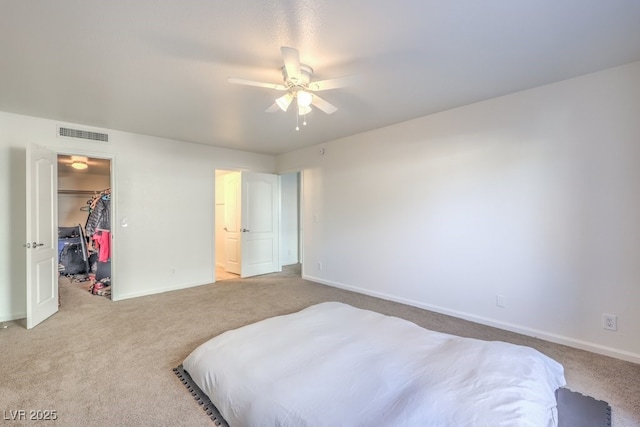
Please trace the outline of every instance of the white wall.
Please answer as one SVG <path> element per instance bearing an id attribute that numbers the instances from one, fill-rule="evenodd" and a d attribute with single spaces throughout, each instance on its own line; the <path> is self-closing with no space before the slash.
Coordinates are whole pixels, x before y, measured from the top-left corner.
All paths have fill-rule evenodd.
<path id="1" fill-rule="evenodd" d="M 36 144 L 56 150 L 105 157 L 113 156 L 114 179 L 113 216 L 113 299 L 127 298 L 213 282 L 214 270 L 214 169 L 241 169 L 274 173 L 274 157 L 115 131 L 106 131 L 110 136 L 110 143 L 74 140 L 56 137 L 56 125 L 77 126 L 72 124 L 0 112 L 0 321 L 24 317 L 26 311 L 25 272 L 25 249 L 21 247 L 26 237 L 25 206 L 25 149 L 30 144 Z M 128 228 L 118 226 L 125 217 L 128 222 Z"/>
<path id="2" fill-rule="evenodd" d="M 289 265 L 299 263 L 298 247 L 299 237 L 299 224 L 298 217 L 299 213 L 298 194 L 298 173 L 281 174 L 281 229 L 281 238 L 280 243 L 281 253 L 280 257 L 282 265 Z"/>
<path id="3" fill-rule="evenodd" d="M 278 171 L 303 169 L 304 276 L 327 284 L 352 289 L 629 360 L 640 361 L 640 179 L 640 63 L 635 63 L 437 114 L 278 156 Z M 602 313 L 618 315 L 618 332 L 602 330 Z M 496 307 L 496 295 L 504 296 L 505 308 Z"/>

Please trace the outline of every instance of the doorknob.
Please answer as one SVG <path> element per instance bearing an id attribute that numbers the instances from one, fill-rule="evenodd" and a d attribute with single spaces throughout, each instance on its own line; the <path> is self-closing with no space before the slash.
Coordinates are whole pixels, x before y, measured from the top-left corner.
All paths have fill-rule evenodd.
<path id="1" fill-rule="evenodd" d="M 239 231 L 244 232 L 250 232 L 250 230 L 243 228 Z"/>
<path id="2" fill-rule="evenodd" d="M 34 241 L 32 244 L 32 247 L 35 248 L 40 246 L 44 246 L 44 243 L 38 243 Z"/>
<path id="3" fill-rule="evenodd" d="M 227 227 L 224 227 L 224 231 L 227 231 L 228 233 L 228 231 Z"/>

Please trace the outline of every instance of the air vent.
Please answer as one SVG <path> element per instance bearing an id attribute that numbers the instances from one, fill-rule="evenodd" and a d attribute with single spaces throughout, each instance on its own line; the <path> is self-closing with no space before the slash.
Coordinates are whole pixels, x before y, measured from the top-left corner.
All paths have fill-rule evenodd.
<path id="1" fill-rule="evenodd" d="M 76 138 L 89 140 L 96 141 L 108 142 L 108 134 L 94 132 L 81 130 L 62 127 L 59 127 L 59 136 L 66 137 Z"/>

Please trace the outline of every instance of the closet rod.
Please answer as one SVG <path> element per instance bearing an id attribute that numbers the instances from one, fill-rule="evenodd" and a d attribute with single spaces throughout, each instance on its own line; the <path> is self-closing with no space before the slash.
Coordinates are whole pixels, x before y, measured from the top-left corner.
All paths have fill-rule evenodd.
<path id="1" fill-rule="evenodd" d="M 59 189 L 57 194 L 64 194 L 73 195 L 71 194 L 80 195 L 95 195 L 99 193 L 99 192 L 91 190 L 69 190 Z"/>

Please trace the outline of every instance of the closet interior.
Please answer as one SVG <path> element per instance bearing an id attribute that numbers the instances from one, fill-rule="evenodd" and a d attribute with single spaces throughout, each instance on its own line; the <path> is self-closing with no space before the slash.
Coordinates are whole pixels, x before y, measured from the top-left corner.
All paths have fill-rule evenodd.
<path id="1" fill-rule="evenodd" d="M 237 214 L 239 198 L 240 184 L 240 172 L 221 170 L 216 170 L 215 175 L 215 267 L 215 273 L 216 281 L 240 278 L 240 266 L 240 246 L 235 243 L 233 238 L 229 238 L 229 230 L 233 231 L 237 226 Z"/>
<path id="2" fill-rule="evenodd" d="M 58 155 L 58 268 L 60 277 L 64 277 L 73 284 L 95 295 L 111 298 L 111 290 L 111 163 L 109 159 L 87 158 L 89 157 Z"/>

